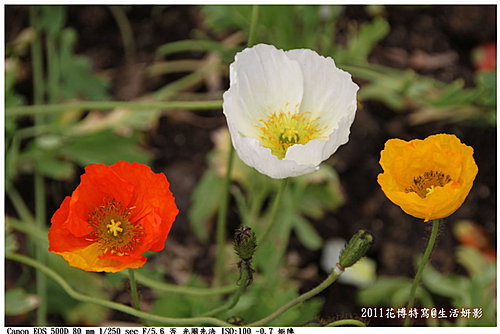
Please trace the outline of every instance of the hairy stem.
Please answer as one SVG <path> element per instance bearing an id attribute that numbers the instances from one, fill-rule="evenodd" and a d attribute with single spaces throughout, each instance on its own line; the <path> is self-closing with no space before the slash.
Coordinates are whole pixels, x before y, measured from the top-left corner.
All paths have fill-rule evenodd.
<path id="1" fill-rule="evenodd" d="M 411 288 L 408 302 L 406 310 L 413 308 L 415 299 L 415 293 L 418 286 L 420 282 L 423 271 L 427 263 L 434 246 L 435 242 L 437 238 L 440 220 L 438 219 L 432 221 L 432 229 L 425 252 L 421 259 L 414 279 Z M 410 326 L 412 321 L 411 317 L 406 317 L 403 324 L 405 326 Z"/>

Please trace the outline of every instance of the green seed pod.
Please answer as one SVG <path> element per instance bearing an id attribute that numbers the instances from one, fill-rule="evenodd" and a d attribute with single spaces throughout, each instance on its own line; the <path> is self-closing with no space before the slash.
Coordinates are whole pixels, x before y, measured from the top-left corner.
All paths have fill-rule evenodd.
<path id="1" fill-rule="evenodd" d="M 360 229 L 358 232 L 353 235 L 343 250 L 340 255 L 339 262 L 339 266 L 344 269 L 349 267 L 355 264 L 360 258 L 364 256 L 373 243 L 374 239 L 370 233 L 365 230 Z"/>
<path id="2" fill-rule="evenodd" d="M 235 231 L 234 238 L 234 248 L 237 254 L 242 260 L 249 261 L 252 257 L 255 251 L 257 244 L 255 235 L 253 231 L 249 227 L 241 226 Z"/>

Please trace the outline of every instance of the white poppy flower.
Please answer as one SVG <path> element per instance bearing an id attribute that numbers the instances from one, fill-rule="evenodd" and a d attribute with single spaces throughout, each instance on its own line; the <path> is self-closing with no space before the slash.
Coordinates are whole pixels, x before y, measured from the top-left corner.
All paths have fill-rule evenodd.
<path id="1" fill-rule="evenodd" d="M 302 175 L 317 170 L 320 163 L 330 157 L 339 146 L 348 142 L 349 129 L 354 119 L 357 104 L 356 93 L 359 87 L 352 81 L 350 74 L 337 68 L 333 59 L 324 57 L 309 49 L 298 49 L 287 51 L 279 50 L 270 45 L 258 44 L 237 54 L 234 61 L 230 66 L 230 89 L 224 93 L 223 111 L 226 116 L 233 144 L 241 160 L 258 171 L 273 178 L 283 178 Z"/>

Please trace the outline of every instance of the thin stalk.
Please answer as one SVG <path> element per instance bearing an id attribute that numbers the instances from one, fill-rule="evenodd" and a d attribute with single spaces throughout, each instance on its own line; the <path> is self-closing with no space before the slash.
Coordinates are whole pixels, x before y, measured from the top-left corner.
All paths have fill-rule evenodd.
<path id="1" fill-rule="evenodd" d="M 14 208 L 21 219 L 22 220 L 28 222 L 35 222 L 35 219 L 33 215 L 15 187 L 13 186 L 12 186 L 7 189 L 7 194 L 11 201 L 14 207 Z"/>
<path id="2" fill-rule="evenodd" d="M 292 300 L 279 308 L 267 317 L 261 319 L 246 325 L 244 325 L 250 327 L 263 326 L 268 324 L 290 308 L 309 299 L 313 297 L 328 287 L 335 282 L 337 278 L 342 274 L 334 269 L 330 274 L 324 281 L 314 288 Z"/>
<path id="3" fill-rule="evenodd" d="M 129 268 L 128 271 L 129 281 L 130 285 L 131 295 L 132 304 L 134 308 L 140 311 L 141 310 L 136 280 L 134 274 L 134 270 Z"/>
<path id="4" fill-rule="evenodd" d="M 81 302 L 87 302 L 99 305 L 148 320 L 176 326 L 205 325 L 223 326 L 226 327 L 231 326 L 231 324 L 216 318 L 208 317 L 178 318 L 160 316 L 140 311 L 128 306 L 107 300 L 89 296 L 81 293 L 73 289 L 66 281 L 63 277 L 48 267 L 29 257 L 20 254 L 10 253 L 6 253 L 5 258 L 16 261 L 33 267 L 43 272 L 61 286 L 69 296 Z"/>
<path id="5" fill-rule="evenodd" d="M 129 63 L 134 61 L 135 57 L 135 50 L 136 50 L 134 37 L 131 25 L 122 7 L 118 6 L 108 6 L 116 22 L 119 29 L 122 40 L 123 45 L 126 59 Z"/>
<path id="6" fill-rule="evenodd" d="M 146 101 L 85 101 L 43 105 L 19 106 L 8 108 L 5 109 L 5 117 L 14 117 L 51 114 L 63 112 L 69 109 L 83 109 L 106 110 L 117 108 L 126 108 L 132 110 L 141 110 L 145 111 L 149 109 L 164 109 L 162 110 L 173 109 L 202 110 L 210 110 L 222 108 L 222 100 L 214 100 L 212 101 L 170 101 L 166 102 Z"/>
<path id="7" fill-rule="evenodd" d="M 341 319 L 343 320 L 338 320 L 330 323 L 325 326 L 326 327 L 331 327 L 344 326 L 348 325 L 360 327 L 366 327 L 366 324 L 361 321 L 353 319 Z"/>
<path id="8" fill-rule="evenodd" d="M 128 268 L 128 272 L 130 287 L 132 305 L 136 310 L 141 311 L 141 309 L 139 297 L 138 292 L 137 285 L 134 273 L 134 269 Z M 141 318 L 141 321 L 146 327 L 147 325 L 145 320 Z"/>
<path id="9" fill-rule="evenodd" d="M 246 282 L 247 284 L 248 278 L 248 273 L 245 269 L 242 274 L 242 276 L 240 280 L 241 284 L 240 284 L 238 289 L 231 299 L 225 304 L 212 310 L 202 314 L 201 316 L 214 316 L 221 313 L 231 309 L 237 304 L 241 296 L 245 291 L 247 287 Z"/>
<path id="10" fill-rule="evenodd" d="M 216 254 L 215 269 L 214 286 L 217 287 L 223 284 L 224 273 L 225 269 L 225 259 L 224 248 L 226 236 L 227 213 L 229 198 L 229 189 L 231 181 L 231 174 L 234 158 L 234 151 L 231 140 L 229 142 L 229 146 L 227 162 L 223 188 L 223 195 L 218 214 L 216 236 Z"/>
<path id="11" fill-rule="evenodd" d="M 260 244 L 265 240 L 266 240 L 268 235 L 275 223 L 278 210 L 279 207 L 281 203 L 281 199 L 287 184 L 288 180 L 288 178 L 286 178 L 281 180 L 280 185 L 276 194 L 273 202 L 269 219 L 268 223 L 265 225 L 264 229 L 260 234 L 258 238 L 258 244 Z"/>
<path id="12" fill-rule="evenodd" d="M 225 264 L 224 246 L 226 235 L 225 230 L 226 232 L 227 211 L 229 198 L 231 175 L 234 157 L 234 151 L 231 140 L 229 144 L 228 158 L 224 183 L 223 192 L 224 192 L 220 208 L 219 208 L 217 224 L 216 245 L 216 258 L 215 265 L 214 286 L 216 287 L 221 285 L 223 280 Z M 253 5 L 248 37 L 247 44 L 248 47 L 252 45 L 255 33 L 258 16 L 258 5 Z"/>
<path id="13" fill-rule="evenodd" d="M 59 95 L 60 73 L 59 59 L 57 49 L 56 37 L 55 33 L 52 32 L 47 34 L 46 39 L 47 67 L 48 99 L 48 103 L 57 103 Z"/>
<path id="14" fill-rule="evenodd" d="M 180 294 L 186 294 L 194 296 L 206 296 L 231 293 L 239 288 L 235 284 L 231 285 L 224 286 L 212 288 L 200 288 L 184 286 L 180 286 L 166 283 L 154 280 L 143 275 L 136 271 L 135 276 L 137 281 L 143 285 L 156 290 L 164 292 Z"/>
<path id="15" fill-rule="evenodd" d="M 32 44 L 31 49 L 33 72 L 34 105 L 41 104 L 43 100 L 45 89 L 43 77 L 43 60 L 42 49 L 39 31 L 37 31 L 37 35 Z M 44 227 L 46 214 L 45 200 L 45 189 L 43 177 L 35 169 L 34 178 L 35 208 L 35 222 L 38 227 Z M 47 326 L 47 277 L 37 269 L 36 274 L 36 289 L 40 302 L 36 314 L 38 326 Z M 37 260 L 43 264 L 45 263 L 45 249 L 39 245 L 35 245 L 35 255 Z M 30 7 L 30 23 L 32 27 L 36 27 L 38 19 L 35 7 Z M 35 115 L 34 120 L 35 127 L 41 125 L 44 120 L 42 115 Z M 25 211 L 25 209 L 20 207 L 21 210 Z M 20 195 L 19 195 L 17 199 L 21 199 Z"/>
<path id="16" fill-rule="evenodd" d="M 38 227 L 45 227 L 46 208 L 45 203 L 46 203 L 45 186 L 43 177 L 39 173 L 35 171 L 35 181 L 34 188 L 35 194 L 35 213 L 36 223 Z M 36 285 L 37 291 L 40 301 L 37 311 L 37 322 L 38 326 L 47 326 L 47 277 L 37 269 L 36 274 Z M 46 261 L 46 249 L 40 245 L 36 245 L 36 260 L 44 264 Z"/>
<path id="17" fill-rule="evenodd" d="M 249 47 L 253 45 L 255 39 L 256 33 L 256 27 L 258 18 L 259 10 L 259 6 L 257 5 L 253 5 L 252 10 L 250 26 L 248 36 L 247 43 L 247 47 Z"/>
<path id="18" fill-rule="evenodd" d="M 438 219 L 432 221 L 432 229 L 424 255 L 422 257 L 418 267 L 417 272 L 413 281 L 411 288 L 408 302 L 406 310 L 412 309 L 414 305 L 415 295 L 416 290 L 420 282 L 423 271 L 427 263 L 434 246 L 435 242 L 437 238 L 440 220 Z M 411 317 L 406 317 L 403 324 L 405 326 L 410 326 L 412 321 Z"/>

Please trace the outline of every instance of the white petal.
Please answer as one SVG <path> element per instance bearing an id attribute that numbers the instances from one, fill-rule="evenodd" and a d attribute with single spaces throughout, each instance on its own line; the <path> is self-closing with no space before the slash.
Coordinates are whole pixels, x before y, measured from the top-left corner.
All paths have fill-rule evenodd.
<path id="1" fill-rule="evenodd" d="M 342 118 L 346 117 L 353 120 L 356 109 L 356 93 L 359 88 L 352 80 L 350 74 L 337 68 L 332 58 L 320 56 L 314 51 L 307 49 L 287 50 L 286 55 L 290 58 L 297 61 L 302 69 L 304 81 L 304 90 L 300 112 L 309 112 L 315 117 L 319 117 L 323 125 L 326 126 L 327 136 Z"/>
<path id="2" fill-rule="evenodd" d="M 228 119 L 232 119 L 240 134 L 246 137 L 257 137 L 258 124 L 260 120 L 265 120 L 269 114 L 281 111 L 293 111 L 298 110 L 303 92 L 303 78 L 301 70 L 297 62 L 288 58 L 283 50 L 279 50 L 270 45 L 260 44 L 246 49 L 236 55 L 235 60 L 230 66 L 230 88 L 223 96 L 224 101 L 223 110 Z"/>
<path id="3" fill-rule="evenodd" d="M 260 145 L 260 142 L 256 139 L 249 137 L 241 137 L 231 121 L 228 120 L 228 125 L 234 147 L 241 160 L 248 165 L 256 169 L 261 173 L 267 175 L 272 178 L 278 179 L 297 176 L 312 172 L 318 169 L 317 165 L 309 164 L 300 164 L 292 160 L 281 160 L 271 153 L 271 150 Z"/>
<path id="4" fill-rule="evenodd" d="M 309 163 L 318 166 L 323 161 L 329 158 L 338 148 L 340 146 L 347 143 L 350 131 L 350 127 L 354 119 L 354 112 L 348 113 L 335 125 L 332 132 L 329 136 L 328 140 L 312 140 L 304 145 L 293 145 L 288 148 L 285 158 L 285 160 L 292 160 L 300 164 Z M 353 102 L 349 109 L 356 110 L 356 102 Z"/>

